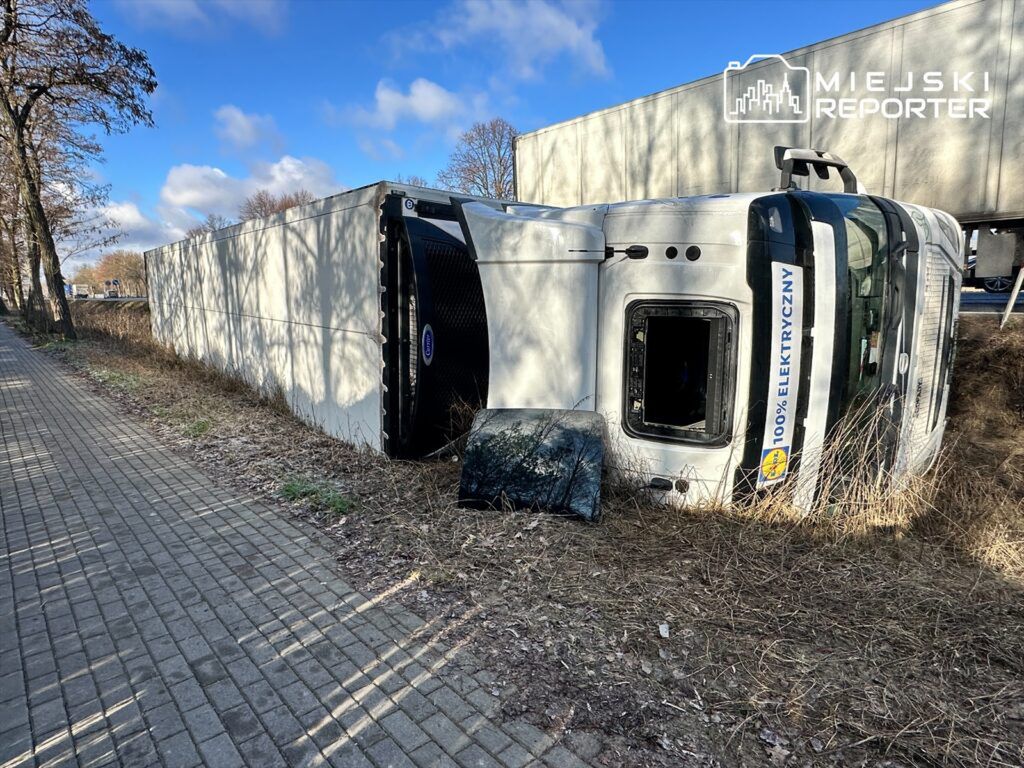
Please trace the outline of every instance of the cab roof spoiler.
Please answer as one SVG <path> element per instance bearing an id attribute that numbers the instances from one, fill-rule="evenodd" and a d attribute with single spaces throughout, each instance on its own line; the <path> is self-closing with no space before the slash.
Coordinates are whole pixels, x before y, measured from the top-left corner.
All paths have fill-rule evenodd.
<path id="1" fill-rule="evenodd" d="M 844 185 L 844 192 L 856 194 L 859 190 L 857 178 L 844 160 L 833 153 L 815 149 L 774 146 L 775 166 L 782 172 L 779 192 L 795 187 L 792 176 L 808 176 L 812 167 L 820 179 L 829 179 L 829 168 L 837 168 Z"/>

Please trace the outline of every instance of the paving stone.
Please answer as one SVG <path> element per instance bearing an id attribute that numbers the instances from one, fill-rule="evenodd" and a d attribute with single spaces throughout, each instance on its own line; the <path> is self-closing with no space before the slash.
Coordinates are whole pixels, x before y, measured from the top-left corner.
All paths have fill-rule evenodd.
<path id="1" fill-rule="evenodd" d="M 534 759 L 534 755 L 529 752 L 517 743 L 512 743 L 507 748 L 497 755 L 498 760 L 508 768 L 522 768 L 528 764 Z"/>
<path id="2" fill-rule="evenodd" d="M 281 750 L 287 764 L 294 766 L 316 766 L 324 764 L 326 760 L 313 740 L 304 734 L 285 746 Z"/>
<path id="3" fill-rule="evenodd" d="M 404 711 L 399 710 L 381 719 L 380 724 L 403 749 L 407 753 L 412 751 L 430 739 L 427 735 Z"/>
<path id="4" fill-rule="evenodd" d="M 278 691 L 279 694 L 285 702 L 296 714 L 301 715 L 309 711 L 318 704 L 317 698 L 307 685 L 300 680 Z"/>
<path id="5" fill-rule="evenodd" d="M 259 734 L 262 730 L 261 724 L 257 716 L 248 705 L 244 704 L 222 713 L 220 717 L 223 724 L 228 733 L 236 743 L 241 743 Z"/>
<path id="6" fill-rule="evenodd" d="M 239 690 L 232 681 L 225 679 L 216 682 L 208 686 L 204 689 L 207 696 L 218 710 L 226 710 L 236 706 L 244 702 L 244 698 Z"/>
<path id="7" fill-rule="evenodd" d="M 366 751 L 374 764 L 381 768 L 417 768 L 415 763 L 409 758 L 401 746 L 390 738 L 384 738 Z"/>
<path id="8" fill-rule="evenodd" d="M 259 716 L 272 740 L 280 747 L 287 745 L 304 733 L 304 729 L 297 719 L 283 703 L 281 706 Z"/>
<path id="9" fill-rule="evenodd" d="M 11 731 L 0 731 L 0 765 L 20 768 L 31 764 L 30 758 L 33 748 L 34 742 L 27 730 L 23 729 L 18 729 Z"/>
<path id="10" fill-rule="evenodd" d="M 188 733 L 184 731 L 164 740 L 158 740 L 157 749 L 166 768 L 192 768 L 200 763 L 200 758 Z"/>
<path id="11" fill-rule="evenodd" d="M 85 738 L 75 737 L 75 758 L 81 768 L 92 768 L 102 766 L 108 766 L 116 762 L 115 744 L 110 734 L 105 731 L 98 731 Z"/>
<path id="12" fill-rule="evenodd" d="M 246 686 L 245 690 L 245 694 L 254 710 L 258 713 L 262 713 L 270 710 L 282 704 L 282 700 L 272 685 L 263 678 Z"/>
<path id="13" fill-rule="evenodd" d="M 59 698 L 54 698 L 44 703 L 33 706 L 31 712 L 33 731 L 38 739 L 57 730 L 65 728 L 69 725 L 67 714 L 63 700 Z M 8 706 L 0 707 L 0 730 L 7 731 L 27 723 L 29 712 L 17 701 Z"/>
<path id="14" fill-rule="evenodd" d="M 244 764 L 249 768 L 286 768 L 287 764 L 279 750 L 267 734 L 263 733 L 246 742 L 237 746 L 238 750 L 242 757 Z"/>
<path id="15" fill-rule="evenodd" d="M 537 727 L 523 721 L 513 721 L 503 726 L 503 730 L 528 750 L 535 755 L 541 754 L 554 743 L 554 739 Z"/>
<path id="16" fill-rule="evenodd" d="M 328 716 L 318 719 L 313 727 L 307 729 L 307 733 L 309 733 L 320 748 L 326 753 L 333 747 L 339 743 L 343 743 L 348 741 L 348 737 L 346 732 L 341 724 L 331 716 L 327 715 Z"/>
<path id="17" fill-rule="evenodd" d="M 453 721 L 460 722 L 476 714 L 476 710 L 450 688 L 442 687 L 428 694 L 427 698 L 433 703 Z"/>
<path id="18" fill-rule="evenodd" d="M 480 745 L 493 754 L 498 754 L 513 742 L 512 738 L 502 731 L 494 724 L 486 718 L 480 715 L 476 715 L 462 724 L 468 734 L 472 736 L 473 741 Z"/>
<path id="19" fill-rule="evenodd" d="M 332 768 L 376 768 L 370 760 L 356 744 L 351 742 L 335 743 L 324 751 Z"/>
<path id="20" fill-rule="evenodd" d="M 202 688 L 195 678 L 190 678 L 171 687 L 171 694 L 178 706 L 180 712 L 187 712 L 195 708 L 207 703 L 207 698 Z"/>
<path id="21" fill-rule="evenodd" d="M 410 756 L 414 763 L 421 768 L 459 768 L 458 764 L 435 743 L 430 742 L 415 750 Z"/>
<path id="22" fill-rule="evenodd" d="M 456 755 L 456 762 L 463 768 L 504 768 L 501 764 L 477 745 L 472 745 Z"/>
<path id="23" fill-rule="evenodd" d="M 211 654 L 194 661 L 189 665 L 191 672 L 199 684 L 204 687 L 223 679 L 227 676 L 227 671 L 223 663 L 215 655 Z"/>
<path id="24" fill-rule="evenodd" d="M 185 725 L 174 703 L 170 702 L 144 714 L 149 724 L 149 731 L 156 741 L 161 742 L 185 729 Z"/>
<path id="25" fill-rule="evenodd" d="M 166 680 L 168 685 L 173 685 L 182 681 L 191 678 L 194 674 L 183 656 L 178 654 L 175 654 L 163 660 L 157 667 L 162 677 Z"/>
<path id="26" fill-rule="evenodd" d="M 226 671 L 240 688 L 244 689 L 247 686 L 255 682 L 264 680 L 263 674 L 257 666 L 249 658 L 243 657 L 230 662 L 226 666 Z"/>
<path id="27" fill-rule="evenodd" d="M 418 691 L 407 686 L 396 699 L 399 707 L 411 717 L 415 722 L 421 722 L 437 712 L 439 708 L 425 696 Z"/>
<path id="28" fill-rule="evenodd" d="M 564 747 L 560 745 L 554 747 L 545 754 L 543 758 L 544 764 L 550 768 L 587 768 L 590 764 L 581 759 Z"/>
<path id="29" fill-rule="evenodd" d="M 232 768 L 244 766 L 244 761 L 232 741 L 227 734 L 220 734 L 200 744 L 199 749 L 205 765 L 221 768 Z"/>
<path id="30" fill-rule="evenodd" d="M 0 765 L 17 765 L 18 756 L 35 754 L 25 764 L 108 766 L 289 766 L 326 764 L 347 768 L 486 766 L 521 764 L 524 751 L 576 768 L 574 750 L 551 746 L 550 737 L 525 723 L 501 724 L 496 699 L 487 693 L 495 678 L 463 650 L 449 663 L 448 648 L 414 640 L 410 633 L 425 624 L 395 601 L 355 591 L 337 575 L 337 564 L 309 529 L 217 481 L 188 460 L 168 450 L 134 418 L 42 352 L 31 349 L 0 322 L 0 495 L 4 502 L 0 546 Z M 433 665 L 446 666 L 444 680 L 430 670 Z"/>

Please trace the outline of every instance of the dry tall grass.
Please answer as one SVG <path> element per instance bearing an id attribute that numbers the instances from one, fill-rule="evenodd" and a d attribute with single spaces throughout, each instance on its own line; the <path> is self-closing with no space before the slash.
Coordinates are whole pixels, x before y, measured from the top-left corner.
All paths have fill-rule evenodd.
<path id="1" fill-rule="evenodd" d="M 110 301 L 76 300 L 71 303 L 72 317 L 81 338 L 131 344 L 141 344 L 148 350 L 158 348 L 153 344 L 150 328 L 150 314 L 148 304 L 145 300 L 133 301 Z"/>
<path id="2" fill-rule="evenodd" d="M 972 317 L 963 319 L 950 412 L 950 424 L 933 513 L 921 523 L 922 532 L 952 545 L 985 565 L 1014 578 L 1024 579 L 1024 322 L 1017 317 L 1000 333 L 993 317 Z"/>

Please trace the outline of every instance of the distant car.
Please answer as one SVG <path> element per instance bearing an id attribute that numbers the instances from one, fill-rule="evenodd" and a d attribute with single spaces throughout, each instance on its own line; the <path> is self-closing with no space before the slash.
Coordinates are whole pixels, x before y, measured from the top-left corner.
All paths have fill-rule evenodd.
<path id="1" fill-rule="evenodd" d="M 1021 267 L 1014 267 L 1011 275 L 990 277 L 979 277 L 975 276 L 976 257 L 972 254 L 968 260 L 963 283 L 964 287 L 981 288 L 989 293 L 1006 293 L 1010 291 Z"/>
<path id="2" fill-rule="evenodd" d="M 87 293 L 78 293 L 74 294 L 74 299 L 85 299 L 89 298 L 89 294 Z"/>
<path id="3" fill-rule="evenodd" d="M 108 298 L 119 298 L 119 293 L 115 290 L 111 290 L 106 292 L 105 297 Z"/>

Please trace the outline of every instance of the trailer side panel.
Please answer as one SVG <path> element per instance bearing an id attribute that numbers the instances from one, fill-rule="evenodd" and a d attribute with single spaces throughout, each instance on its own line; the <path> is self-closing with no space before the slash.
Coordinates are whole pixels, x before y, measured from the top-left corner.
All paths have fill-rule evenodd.
<path id="1" fill-rule="evenodd" d="M 380 211 L 381 185 L 375 185 L 147 252 L 153 336 L 183 356 L 194 358 L 239 377 L 266 394 L 282 393 L 298 416 L 339 438 L 381 449 Z"/>

